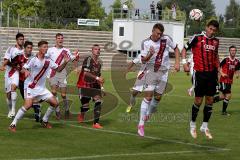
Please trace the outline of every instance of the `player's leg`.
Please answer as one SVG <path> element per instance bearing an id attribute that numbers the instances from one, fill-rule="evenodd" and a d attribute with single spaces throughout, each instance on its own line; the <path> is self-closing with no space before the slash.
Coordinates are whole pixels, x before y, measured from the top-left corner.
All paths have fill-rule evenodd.
<path id="1" fill-rule="evenodd" d="M 207 88 L 205 95 L 206 93 L 205 100 L 205 105 L 203 111 L 203 122 L 200 128 L 200 131 L 204 133 L 205 133 L 205 134 L 208 139 L 212 139 L 213 138 L 209 130 L 208 123 L 211 117 L 213 109 L 213 103 L 214 99 L 213 95 L 214 96 L 216 92 L 216 84 L 217 86 L 216 82 L 212 76 L 210 75 L 207 80 L 208 81 L 208 85 L 206 85 L 206 90 Z"/>
<path id="2" fill-rule="evenodd" d="M 40 103 L 36 101 L 36 103 L 34 100 L 32 107 L 34 109 L 34 113 L 35 121 L 37 122 L 41 122 L 41 104 Z"/>
<path id="3" fill-rule="evenodd" d="M 137 94 L 141 92 L 138 91 L 133 89 L 131 93 L 130 98 L 129 104 L 126 110 L 126 111 L 128 114 L 131 110 L 134 105 L 135 107 L 136 101 L 136 96 L 139 95 Z"/>
<path id="4" fill-rule="evenodd" d="M 70 112 L 70 108 L 69 103 L 67 97 L 67 92 L 66 94 L 67 90 L 67 87 L 65 86 L 60 86 L 61 95 L 63 102 L 63 107 L 65 111 L 65 119 L 69 119 L 71 114 Z"/>
<path id="5" fill-rule="evenodd" d="M 195 84 L 194 88 L 195 96 L 194 102 L 192 106 L 191 114 L 190 129 L 190 133 L 193 138 L 197 138 L 196 125 L 196 120 L 198 115 L 199 109 L 203 101 L 204 94 L 205 90 L 205 84 L 206 84 L 204 79 L 202 77 L 201 73 L 197 72 L 195 74 L 195 80 L 194 84 Z"/>
<path id="6" fill-rule="evenodd" d="M 18 84 L 12 83 L 11 86 L 11 102 L 12 106 L 11 110 L 12 108 L 11 112 L 11 116 L 14 117 L 15 115 L 16 106 L 17 96 L 17 92 L 16 92 Z"/>
<path id="7" fill-rule="evenodd" d="M 194 75 L 192 75 L 191 80 L 192 85 L 188 90 L 188 95 L 191 96 L 192 96 L 192 92 L 194 91 Z"/>
<path id="8" fill-rule="evenodd" d="M 5 89 L 6 97 L 6 101 L 8 108 L 8 116 L 6 117 L 11 118 L 12 118 L 11 115 L 12 108 L 11 93 L 11 79 L 9 77 L 5 77 Z"/>
<path id="9" fill-rule="evenodd" d="M 33 99 L 31 98 L 26 98 L 24 102 L 24 104 L 18 111 L 15 117 L 14 118 L 14 119 L 11 124 L 10 123 L 9 129 L 11 132 L 15 132 L 16 130 L 16 126 L 18 121 L 24 116 L 25 112 L 31 108 L 32 107 L 32 103 Z"/>
<path id="10" fill-rule="evenodd" d="M 99 129 L 103 128 L 100 124 L 99 122 L 101 113 L 102 101 L 101 99 L 103 98 L 99 95 L 97 95 L 93 98 L 95 103 L 94 106 L 94 117 L 93 128 Z"/>
<path id="11" fill-rule="evenodd" d="M 57 90 L 58 86 L 54 83 L 55 82 L 51 80 L 56 78 L 54 76 L 52 79 L 51 77 L 50 83 L 51 87 L 50 85 L 51 89 L 51 94 L 52 92 L 53 96 L 55 96 L 55 98 L 59 103 L 59 100 L 57 94 Z M 60 107 L 58 106 L 57 106 L 55 111 L 56 113 L 56 119 L 59 120 L 61 119 Z"/>
<path id="12" fill-rule="evenodd" d="M 83 96 L 84 97 L 79 96 L 81 103 L 80 113 L 78 115 L 78 122 L 80 123 L 84 122 L 84 117 L 86 112 L 89 111 L 90 107 L 89 109 L 89 103 L 91 99 L 91 97 L 87 97 Z"/>
<path id="13" fill-rule="evenodd" d="M 45 101 L 51 106 L 49 107 L 48 108 L 42 119 L 42 124 L 44 128 L 52 128 L 51 124 L 48 121 L 48 120 L 51 115 L 56 109 L 59 105 L 59 104 L 56 98 L 51 92 L 46 89 L 45 89 L 44 93 L 40 96 L 38 98 L 39 101 L 40 99 Z"/>
<path id="14" fill-rule="evenodd" d="M 222 111 L 222 115 L 229 115 L 227 116 L 231 115 L 227 112 L 227 109 L 229 102 L 231 98 L 231 84 L 226 84 L 227 86 L 224 92 L 225 97 L 224 95 L 224 97 Z"/>

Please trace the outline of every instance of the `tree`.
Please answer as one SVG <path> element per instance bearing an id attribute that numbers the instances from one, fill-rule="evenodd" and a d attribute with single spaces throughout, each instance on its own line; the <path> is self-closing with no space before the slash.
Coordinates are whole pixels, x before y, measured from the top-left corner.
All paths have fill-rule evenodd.
<path id="1" fill-rule="evenodd" d="M 88 18 L 99 19 L 101 20 L 102 19 L 106 16 L 105 10 L 102 6 L 101 0 L 88 0 L 88 3 L 90 7 L 90 9 L 87 15 Z"/>
<path id="2" fill-rule="evenodd" d="M 227 26 L 236 26 L 238 21 L 240 8 L 239 4 L 234 0 L 230 0 L 230 2 L 229 6 L 226 7 L 226 11 L 225 15 L 226 23 Z"/>

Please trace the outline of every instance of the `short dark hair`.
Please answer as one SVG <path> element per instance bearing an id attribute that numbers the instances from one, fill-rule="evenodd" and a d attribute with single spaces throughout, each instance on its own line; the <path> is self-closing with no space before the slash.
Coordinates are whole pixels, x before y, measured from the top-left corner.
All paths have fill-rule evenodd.
<path id="1" fill-rule="evenodd" d="M 38 47 L 40 47 L 44 44 L 48 44 L 48 42 L 43 40 L 38 42 Z"/>
<path id="2" fill-rule="evenodd" d="M 33 46 L 33 43 L 30 41 L 25 41 L 24 45 L 24 49 L 25 48 L 29 45 Z"/>
<path id="3" fill-rule="evenodd" d="M 162 32 L 164 32 L 164 26 L 160 23 L 156 23 L 153 27 L 153 29 L 158 29 Z"/>
<path id="4" fill-rule="evenodd" d="M 16 40 L 21 37 L 25 38 L 23 37 L 25 36 L 21 33 L 19 31 L 16 35 Z"/>
<path id="5" fill-rule="evenodd" d="M 231 45 L 229 48 L 229 52 L 231 48 L 233 48 L 237 49 L 235 45 Z"/>
<path id="6" fill-rule="evenodd" d="M 216 20 L 212 20 L 207 23 L 207 27 L 212 26 L 216 27 L 218 31 L 219 29 L 219 22 Z"/>
<path id="7" fill-rule="evenodd" d="M 56 36 L 56 38 L 60 36 L 64 36 L 63 35 L 62 33 L 57 33 Z"/>

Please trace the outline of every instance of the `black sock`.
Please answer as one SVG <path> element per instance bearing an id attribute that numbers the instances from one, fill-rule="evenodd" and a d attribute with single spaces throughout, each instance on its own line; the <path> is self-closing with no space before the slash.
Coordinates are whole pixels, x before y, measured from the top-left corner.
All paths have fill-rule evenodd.
<path id="1" fill-rule="evenodd" d="M 89 109 L 89 105 L 81 105 L 83 106 L 79 109 L 81 109 L 81 113 L 84 113 L 88 111 Z"/>
<path id="2" fill-rule="evenodd" d="M 226 112 L 226 110 L 228 106 L 229 100 L 228 99 L 224 99 L 223 101 L 223 105 L 222 112 Z"/>
<path id="3" fill-rule="evenodd" d="M 204 108 L 203 112 L 204 114 L 203 118 L 203 122 L 208 122 L 211 116 L 213 108 L 212 109 L 212 105 L 205 105 Z"/>
<path id="4" fill-rule="evenodd" d="M 33 104 L 33 106 L 32 106 L 34 110 L 34 115 L 36 122 L 39 122 L 41 118 L 41 114 L 40 105 L 38 104 Z"/>
<path id="5" fill-rule="evenodd" d="M 94 108 L 94 124 L 99 123 L 101 108 L 101 102 L 96 102 Z"/>
<path id="6" fill-rule="evenodd" d="M 215 96 L 214 97 L 214 103 L 221 101 L 220 100 L 220 99 L 219 95 Z"/>
<path id="7" fill-rule="evenodd" d="M 192 107 L 192 121 L 195 122 L 197 117 L 200 106 L 199 106 L 195 104 L 193 104 Z"/>

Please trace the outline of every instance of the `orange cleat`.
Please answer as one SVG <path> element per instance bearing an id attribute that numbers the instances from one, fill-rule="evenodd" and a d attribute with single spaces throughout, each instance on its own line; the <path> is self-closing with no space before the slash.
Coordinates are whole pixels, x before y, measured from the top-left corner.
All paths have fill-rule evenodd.
<path id="1" fill-rule="evenodd" d="M 94 123 L 92 127 L 96 129 L 102 129 L 103 128 L 99 123 L 95 123 L 95 125 Z"/>
<path id="2" fill-rule="evenodd" d="M 10 132 L 14 132 L 15 134 L 16 130 L 16 125 L 10 125 L 8 128 L 8 129 Z"/>
<path id="3" fill-rule="evenodd" d="M 46 122 L 42 121 L 42 124 L 43 128 L 51 129 L 52 127 L 52 125 L 48 122 Z"/>
<path id="4" fill-rule="evenodd" d="M 77 117 L 79 123 L 83 123 L 84 121 L 84 113 L 79 113 L 78 115 L 78 119 Z"/>

